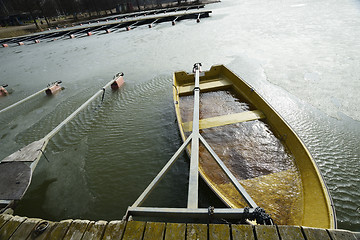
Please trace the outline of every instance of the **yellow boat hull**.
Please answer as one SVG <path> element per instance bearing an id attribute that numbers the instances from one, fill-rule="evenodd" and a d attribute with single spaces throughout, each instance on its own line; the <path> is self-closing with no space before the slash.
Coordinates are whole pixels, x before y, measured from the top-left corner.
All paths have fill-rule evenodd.
<path id="1" fill-rule="evenodd" d="M 203 73 L 200 77 L 200 121 L 199 125 L 201 133 L 215 151 L 258 205 L 266 210 L 274 220 L 276 224 L 291 225 L 298 225 L 322 228 L 336 228 L 336 217 L 329 192 L 319 170 L 310 153 L 297 135 L 275 110 L 245 82 L 224 66 L 218 65 Z M 242 208 L 247 206 L 240 194 L 204 148 L 200 145 L 200 158 L 199 173 L 204 180 L 226 205 L 233 208 Z M 173 95 L 178 123 L 183 142 L 190 133 L 192 125 L 192 96 L 194 85 L 194 74 L 189 74 L 185 72 L 175 72 L 174 77 L 174 86 Z M 188 154 L 190 150 L 188 146 Z"/>

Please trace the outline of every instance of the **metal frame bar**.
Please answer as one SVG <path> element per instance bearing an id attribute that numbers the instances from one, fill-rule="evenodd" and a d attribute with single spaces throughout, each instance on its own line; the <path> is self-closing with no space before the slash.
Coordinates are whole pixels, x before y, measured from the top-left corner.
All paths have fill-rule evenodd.
<path id="1" fill-rule="evenodd" d="M 194 101 L 193 120 L 192 133 L 167 163 L 153 180 L 135 202 L 132 206 L 128 208 L 125 216 L 124 217 L 125 221 L 129 216 L 175 217 L 189 217 L 202 218 L 212 216 L 217 218 L 238 219 L 245 213 L 248 214 L 253 214 L 255 210 L 258 206 L 257 205 L 231 172 L 221 160 L 204 138 L 199 134 L 199 118 L 200 82 L 200 63 L 195 63 L 193 70 L 195 74 Z M 250 207 L 245 210 L 242 208 L 222 208 L 216 209 L 198 208 L 199 164 L 199 143 L 202 143 L 221 168 L 230 179 Z M 181 154 L 189 144 L 191 140 L 191 150 L 189 176 L 189 183 L 187 208 L 167 208 L 145 207 L 139 207 L 141 205 Z"/>
<path id="2" fill-rule="evenodd" d="M 209 218 L 210 216 L 216 218 L 235 219 L 239 219 L 239 215 L 240 216 L 245 213 L 248 214 L 253 214 L 256 210 L 251 208 L 246 210 L 243 208 L 215 208 L 211 209 L 205 208 L 190 209 L 184 208 L 168 208 L 146 207 L 138 207 L 134 208 L 130 206 L 127 211 L 127 216 L 131 216 L 154 217 L 165 217 L 188 218 Z"/>
<path id="3" fill-rule="evenodd" d="M 221 160 L 204 138 L 200 135 L 200 140 L 211 155 L 216 161 L 218 164 L 230 179 L 240 193 L 252 209 L 258 207 L 257 205 L 243 187 L 237 180 L 233 174 L 231 172 Z"/>
<path id="4" fill-rule="evenodd" d="M 23 99 L 5 108 L 1 110 L 0 109 L 0 113 L 4 112 L 24 102 L 47 90 L 49 88 L 47 87 L 43 89 Z"/>
<path id="5" fill-rule="evenodd" d="M 81 111 L 98 96 L 104 92 L 106 88 L 112 84 L 114 80 L 112 80 L 106 84 L 103 88 L 96 93 L 89 99 L 84 103 L 70 115 L 62 122 L 49 133 L 43 138 L 45 139 L 50 139 L 65 125 L 70 121 Z"/>
<path id="6" fill-rule="evenodd" d="M 192 133 L 167 163 L 159 173 L 148 186 L 135 202 L 131 207 L 134 208 L 138 207 L 140 205 L 145 201 L 147 197 L 152 191 L 162 178 L 165 174 L 168 171 L 178 158 L 180 154 L 184 151 L 186 147 L 190 142 L 192 139 Z"/>
<path id="7" fill-rule="evenodd" d="M 187 208 L 195 209 L 198 208 L 198 185 L 199 179 L 198 181 L 199 176 L 198 172 L 199 162 L 199 136 L 200 138 L 199 130 L 199 106 L 200 90 L 199 86 L 200 86 L 199 82 L 200 64 L 194 64 L 195 76 L 194 99 L 193 119 L 192 134 L 193 135 L 191 145 L 190 168 L 189 176 L 189 180 L 188 199 Z"/>

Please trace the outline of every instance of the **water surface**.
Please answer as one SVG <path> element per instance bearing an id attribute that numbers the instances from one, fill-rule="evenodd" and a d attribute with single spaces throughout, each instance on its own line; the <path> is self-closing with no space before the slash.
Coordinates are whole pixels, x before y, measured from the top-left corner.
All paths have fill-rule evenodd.
<path id="1" fill-rule="evenodd" d="M 322 172 L 332 195 L 337 213 L 339 228 L 360 231 L 360 172 L 360 113 L 358 95 L 360 88 L 360 41 L 360 3 L 356 0 L 297 0 L 289 1 L 269 0 L 235 1 L 225 0 L 220 3 L 206 6 L 213 11 L 210 18 L 204 19 L 198 24 L 193 20 L 182 21 L 173 26 L 169 23 L 162 23 L 150 29 L 145 26 L 126 32 L 117 33 L 0 49 L 0 81 L 11 86 L 13 94 L 0 100 L 1 109 L 43 88 L 50 82 L 62 79 L 65 90 L 53 97 L 40 96 L 0 116 L 0 160 L 22 147 L 43 137 L 120 71 L 125 73 L 125 85 L 117 92 L 107 91 L 102 107 L 94 111 L 100 100 L 92 104 L 56 135 L 47 146 L 46 153 L 49 162 L 42 158 L 34 174 L 32 185 L 17 209 L 16 214 L 55 220 L 70 218 L 103 219 L 107 220 L 120 219 L 125 213 L 127 206 L 131 205 L 181 144 L 172 103 L 172 72 L 179 70 L 190 71 L 194 62 L 202 62 L 204 70 L 215 64 L 225 64 L 249 83 L 279 112 L 301 137 L 314 157 Z M 185 206 L 188 160 L 184 155 L 148 200 L 146 205 Z M 213 194 L 201 187 L 201 205 L 213 204 Z"/>

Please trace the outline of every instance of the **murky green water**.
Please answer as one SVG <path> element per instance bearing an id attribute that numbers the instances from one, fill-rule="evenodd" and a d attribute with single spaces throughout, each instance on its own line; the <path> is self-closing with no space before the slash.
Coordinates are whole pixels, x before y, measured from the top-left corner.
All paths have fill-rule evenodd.
<path id="1" fill-rule="evenodd" d="M 360 231 L 360 172 L 360 116 L 358 94 L 360 87 L 359 58 L 360 44 L 357 38 L 360 33 L 360 5 L 358 1 L 350 0 L 339 2 L 334 0 L 298 1 L 245 1 L 237 2 L 226 0 L 221 3 L 207 6 L 213 13 L 199 24 L 192 20 L 179 22 L 175 27 L 168 23 L 160 24 L 151 29 L 145 26 L 126 32 L 44 43 L 34 45 L 0 49 L 0 83 L 8 83 L 13 92 L 9 97 L 0 99 L 0 109 L 5 107 L 43 88 L 50 82 L 62 79 L 65 90 L 53 97 L 39 96 L 25 104 L 0 115 L 0 160 L 28 144 L 43 137 L 120 71 L 125 73 L 126 84 L 117 92 L 107 91 L 103 105 L 97 111 L 93 111 L 100 102 L 95 102 L 81 113 L 52 139 L 45 150 L 49 162 L 42 158 L 34 174 L 31 187 L 19 205 L 16 214 L 55 220 L 70 218 L 105 219 L 120 219 L 125 213 L 127 206 L 131 205 L 181 144 L 172 103 L 172 72 L 179 70 L 190 70 L 195 62 L 202 62 L 205 70 L 214 64 L 225 64 L 252 85 L 289 123 L 301 137 L 313 155 L 323 174 L 332 195 L 337 213 L 339 228 Z M 146 204 L 165 206 L 186 206 L 187 160 L 184 156 L 177 163 Z M 201 193 L 201 204 L 206 205 L 213 202 L 211 193 L 202 184 Z"/>

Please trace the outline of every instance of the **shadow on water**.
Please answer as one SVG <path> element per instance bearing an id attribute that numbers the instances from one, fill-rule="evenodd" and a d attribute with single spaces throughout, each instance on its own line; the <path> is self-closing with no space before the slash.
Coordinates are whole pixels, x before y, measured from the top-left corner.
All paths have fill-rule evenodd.
<path id="1" fill-rule="evenodd" d="M 17 204 L 16 209 L 17 212 L 21 212 L 25 214 L 27 215 L 25 216 L 37 216 L 37 217 L 45 219 L 54 218 L 54 216 L 49 216 L 49 213 L 42 207 L 44 206 L 46 197 L 47 191 L 51 185 L 59 179 L 55 178 L 50 178 L 52 179 L 47 179 L 45 180 L 39 185 L 33 188 L 31 186 L 28 191 L 28 192 L 21 201 Z M 30 208 L 27 206 L 31 205 L 32 207 Z"/>

